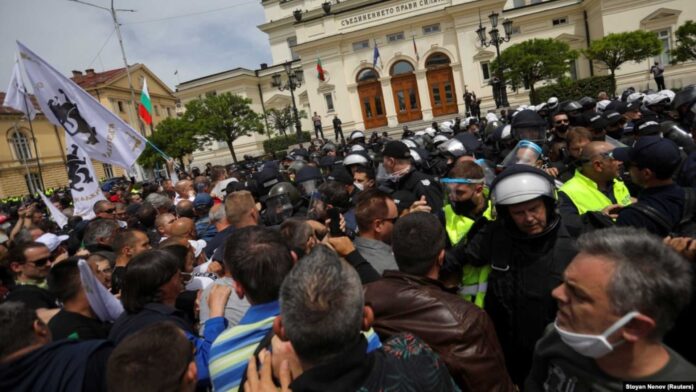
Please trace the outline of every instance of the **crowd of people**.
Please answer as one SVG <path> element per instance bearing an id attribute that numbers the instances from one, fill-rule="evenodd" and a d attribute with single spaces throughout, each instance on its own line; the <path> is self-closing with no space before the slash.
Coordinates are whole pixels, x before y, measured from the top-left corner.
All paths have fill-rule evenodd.
<path id="1" fill-rule="evenodd" d="M 186 171 L 169 164 L 170 178 L 143 183 L 125 180 L 103 185 L 105 199 L 94 204 L 92 219 L 74 216 L 68 189 L 54 191 L 49 200 L 69 221 L 60 228 L 41 201 L 29 196 L 0 206 L 0 389 L 8 391 L 171 391 L 175 390 L 258 391 L 624 391 L 624 382 L 678 382 L 693 388 L 696 376 L 694 264 L 696 260 L 696 147 L 696 85 L 677 91 L 627 91 L 611 101 L 606 94 L 560 102 L 555 97 L 540 105 L 441 122 L 415 132 L 404 127 L 401 136 L 353 131 L 339 144 L 319 137 L 277 159 L 245 159 L 242 163 Z"/>

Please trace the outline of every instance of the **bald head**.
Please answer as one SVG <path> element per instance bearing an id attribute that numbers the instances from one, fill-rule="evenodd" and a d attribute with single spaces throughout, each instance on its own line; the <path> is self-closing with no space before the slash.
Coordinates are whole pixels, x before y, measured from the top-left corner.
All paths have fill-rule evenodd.
<path id="1" fill-rule="evenodd" d="M 582 173 L 595 181 L 610 181 L 619 176 L 620 172 L 620 162 L 614 159 L 609 154 L 616 148 L 607 142 L 599 141 L 594 141 L 587 144 L 583 149 L 581 155 L 582 163 Z"/>
<path id="2" fill-rule="evenodd" d="M 193 202 L 187 199 L 181 199 L 177 204 L 175 209 L 178 217 L 182 217 L 193 218 L 195 217 L 194 210 Z"/>
<path id="3" fill-rule="evenodd" d="M 195 225 L 193 220 L 189 218 L 184 217 L 178 219 L 171 224 L 170 232 L 171 236 L 175 236 L 186 237 L 190 239 L 195 239 L 196 235 L 195 230 Z"/>
<path id="4" fill-rule="evenodd" d="M 174 215 L 170 213 L 164 213 L 158 215 L 156 219 L 155 224 L 156 228 L 160 235 L 165 236 L 171 236 L 170 228 L 171 230 L 171 224 L 177 219 Z"/>
<path id="5" fill-rule="evenodd" d="M 598 155 L 610 153 L 615 147 L 606 142 L 600 141 L 594 141 L 589 143 L 584 147 L 580 158 L 587 162 Z"/>
<path id="6" fill-rule="evenodd" d="M 190 180 L 181 180 L 176 183 L 175 188 L 176 192 L 180 195 L 179 196 L 184 198 L 188 198 L 190 192 L 194 191 L 193 190 L 193 182 Z"/>

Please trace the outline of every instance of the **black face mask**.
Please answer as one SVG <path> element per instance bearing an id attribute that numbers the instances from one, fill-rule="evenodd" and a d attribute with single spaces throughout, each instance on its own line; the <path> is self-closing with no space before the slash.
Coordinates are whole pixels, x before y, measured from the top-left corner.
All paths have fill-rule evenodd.
<path id="1" fill-rule="evenodd" d="M 563 134 L 568 130 L 569 126 L 568 124 L 562 124 L 560 125 L 556 125 L 555 127 L 556 133 L 561 134 Z"/>
<path id="2" fill-rule="evenodd" d="M 471 199 L 466 201 L 452 201 L 451 203 L 453 210 L 457 215 L 464 216 L 469 216 L 477 207 L 475 202 Z"/>

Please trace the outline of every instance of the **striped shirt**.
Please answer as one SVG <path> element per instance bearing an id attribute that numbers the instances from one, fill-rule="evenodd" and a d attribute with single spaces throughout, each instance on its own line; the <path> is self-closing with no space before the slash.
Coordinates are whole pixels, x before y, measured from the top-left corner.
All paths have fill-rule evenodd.
<path id="1" fill-rule="evenodd" d="M 272 329 L 274 319 L 280 314 L 279 301 L 251 306 L 237 325 L 222 332 L 213 343 L 210 353 L 209 369 L 214 391 L 237 391 L 243 375 L 248 365 L 248 359 L 254 352 L 261 341 Z M 376 333 L 371 329 L 364 334 L 368 341 L 367 353 L 373 351 L 381 347 L 381 343 Z"/>

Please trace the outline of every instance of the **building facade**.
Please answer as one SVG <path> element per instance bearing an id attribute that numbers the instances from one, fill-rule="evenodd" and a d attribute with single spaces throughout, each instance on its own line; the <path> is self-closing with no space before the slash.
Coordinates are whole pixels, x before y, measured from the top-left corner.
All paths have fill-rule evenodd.
<path id="1" fill-rule="evenodd" d="M 264 0 L 261 4 L 264 9 L 266 22 L 258 27 L 268 35 L 274 65 L 263 65 L 257 70 L 237 69 L 179 84 L 176 93 L 183 104 L 206 93 L 240 91 L 252 100 L 255 110 L 260 111 L 288 104 L 287 92 L 280 92 L 270 83 L 272 74 L 281 72 L 283 62 L 292 61 L 293 68 L 300 70 L 304 80 L 296 95 L 298 108 L 312 115 L 315 111 L 321 116 L 325 136 L 332 137 L 331 121 L 336 114 L 342 120 L 344 133 L 357 129 L 371 131 L 397 130 L 406 125 L 415 128 L 465 114 L 463 94 L 469 90 L 482 100 L 482 110 L 494 108 L 489 63 L 496 58 L 495 47 L 481 47 L 476 32 L 481 23 L 490 30 L 488 15 L 497 11 L 501 22 L 506 19 L 513 21 L 513 35 L 501 48 L 533 38 L 551 38 L 567 42 L 572 49 L 584 49 L 592 41 L 611 33 L 641 29 L 655 32 L 663 43 L 665 51 L 657 58 L 623 65 L 617 72 L 618 91 L 630 86 L 640 90 L 655 86 L 649 71 L 653 61 L 660 61 L 665 67 L 665 79 L 668 87 L 677 88 L 696 82 L 696 62 L 669 66 L 669 49 L 675 46 L 674 31 L 687 20 L 696 19 L 696 9 L 690 0 L 363 0 L 333 1 L 315 0 Z M 570 78 L 578 78 L 609 73 L 581 56 L 571 66 Z M 227 164 L 231 159 L 225 145 L 194 154 L 197 160 Z M 264 135 L 236 141 L 239 151 L 259 151 Z M 528 103 L 528 89 L 507 90 L 511 107 Z M 317 64 L 320 60 L 324 72 L 324 81 L 317 77 Z M 304 120 L 303 129 L 312 130 L 311 122 Z"/>
<path id="2" fill-rule="evenodd" d="M 0 168 L 0 199 L 25 195 L 36 190 L 62 187 L 68 185 L 67 164 L 65 145 L 65 132 L 63 128 L 51 124 L 40 111 L 39 106 L 35 104 L 38 114 L 31 125 L 21 112 L 0 105 Z M 140 121 L 131 99 L 125 67 L 98 73 L 90 68 L 84 72 L 74 71 L 71 79 L 91 94 L 102 104 L 130 124 L 136 123 L 135 128 L 147 135 L 152 131 Z M 130 67 L 131 74 L 137 99 L 140 95 L 143 78 L 147 78 L 149 91 L 153 106 L 153 122 L 154 126 L 165 118 L 175 116 L 176 100 L 171 90 L 144 65 L 137 64 Z M 100 180 L 121 176 L 126 173 L 126 169 L 92 160 L 97 176 Z M 0 93 L 0 102 L 4 101 L 4 93 Z"/>

